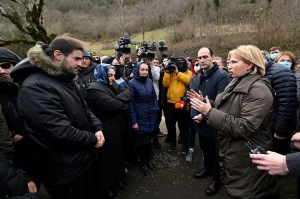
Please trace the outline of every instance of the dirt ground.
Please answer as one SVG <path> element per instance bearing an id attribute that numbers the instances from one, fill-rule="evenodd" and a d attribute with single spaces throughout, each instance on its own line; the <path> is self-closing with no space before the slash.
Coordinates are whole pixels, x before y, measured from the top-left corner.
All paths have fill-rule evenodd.
<path id="1" fill-rule="evenodd" d="M 176 148 L 172 153 L 168 153 L 167 151 L 169 144 L 164 141 L 165 137 L 160 137 L 159 141 L 162 146 L 162 149 L 156 149 L 152 146 L 153 161 L 157 167 L 157 171 L 153 172 L 147 177 L 142 174 L 137 166 L 129 165 L 127 167 L 128 172 L 123 181 L 127 183 L 127 187 L 125 190 L 115 189 L 114 190 L 118 195 L 120 199 L 188 199 L 200 198 L 203 199 L 207 198 L 216 199 L 225 199 L 229 198 L 223 186 L 221 188 L 217 194 L 209 197 L 205 195 L 205 190 L 213 177 L 209 177 L 202 179 L 196 179 L 192 176 L 194 172 L 200 170 L 203 166 L 202 156 L 197 138 L 196 137 L 195 150 L 195 155 L 192 162 L 186 162 L 185 155 L 181 155 L 181 145 L 177 144 Z M 288 176 L 279 178 L 280 185 L 281 199 L 293 199 L 297 198 L 296 193 L 296 180 Z M 161 124 L 161 131 L 167 132 L 164 121 Z M 45 193 L 47 199 L 48 197 L 44 190 L 41 191 Z"/>
<path id="2" fill-rule="evenodd" d="M 202 199 L 207 198 L 224 199 L 229 198 L 223 186 L 216 195 L 208 197 L 205 193 L 205 190 L 213 177 L 209 177 L 202 179 L 196 179 L 192 176 L 194 172 L 200 170 L 203 166 L 203 162 L 198 140 L 196 138 L 195 149 L 195 156 L 192 162 L 186 162 L 185 155 L 181 155 L 181 145 L 177 144 L 176 148 L 172 153 L 168 153 L 167 151 L 169 144 L 164 142 L 165 137 L 160 137 L 159 141 L 162 146 L 162 149 L 156 149 L 152 146 L 153 156 L 153 161 L 158 168 L 156 172 L 150 172 L 150 176 L 146 177 L 142 175 L 138 167 L 134 166 L 128 166 L 128 173 L 124 180 L 127 184 L 126 190 L 121 190 L 115 189 L 114 191 L 118 194 L 121 199 L 134 199 L 138 198 L 145 199 L 150 199 L 154 198 L 161 199 L 170 199 L 200 198 Z M 292 199 L 297 198 L 296 193 L 296 180 L 288 176 L 279 178 L 280 185 L 281 197 L 283 199 Z M 161 125 L 161 129 L 163 132 L 167 132 L 165 125 L 162 121 Z"/>

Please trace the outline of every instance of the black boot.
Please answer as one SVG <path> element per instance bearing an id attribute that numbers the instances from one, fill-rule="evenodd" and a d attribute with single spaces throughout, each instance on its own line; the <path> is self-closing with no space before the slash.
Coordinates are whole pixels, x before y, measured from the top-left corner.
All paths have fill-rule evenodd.
<path id="1" fill-rule="evenodd" d="M 105 192 L 105 195 L 107 199 L 116 199 L 117 198 L 117 194 L 112 191 L 111 189 L 107 189 Z"/>
<path id="2" fill-rule="evenodd" d="M 119 180 L 116 184 L 116 186 L 120 189 L 126 189 L 127 184 L 121 180 Z"/>
<path id="3" fill-rule="evenodd" d="M 141 171 L 143 175 L 148 176 L 149 176 L 149 171 L 146 165 L 142 165 L 141 167 Z"/>
<path id="4" fill-rule="evenodd" d="M 170 140 L 168 133 L 165 138 L 165 142 L 167 143 L 171 141 Z"/>
<path id="5" fill-rule="evenodd" d="M 161 147 L 160 143 L 159 143 L 157 138 L 156 137 L 153 141 L 153 144 L 156 149 L 160 149 Z"/>
<path id="6" fill-rule="evenodd" d="M 175 148 L 176 147 L 176 143 L 170 143 L 170 145 L 168 151 L 169 152 L 171 153 Z"/>
<path id="7" fill-rule="evenodd" d="M 149 161 L 147 164 L 147 166 L 150 170 L 155 171 L 156 170 L 156 166 L 151 162 Z"/>

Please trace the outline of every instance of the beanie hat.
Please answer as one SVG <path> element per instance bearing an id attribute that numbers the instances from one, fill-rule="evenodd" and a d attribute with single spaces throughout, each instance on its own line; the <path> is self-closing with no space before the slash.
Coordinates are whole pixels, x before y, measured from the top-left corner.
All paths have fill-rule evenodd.
<path id="1" fill-rule="evenodd" d="M 89 57 L 91 60 L 91 58 L 90 54 L 88 50 L 84 50 L 83 53 L 83 57 Z"/>
<path id="2" fill-rule="evenodd" d="M 0 47 L 0 62 L 8 62 L 14 65 L 15 65 L 21 61 L 22 59 L 14 53 L 6 48 L 2 47 Z"/>

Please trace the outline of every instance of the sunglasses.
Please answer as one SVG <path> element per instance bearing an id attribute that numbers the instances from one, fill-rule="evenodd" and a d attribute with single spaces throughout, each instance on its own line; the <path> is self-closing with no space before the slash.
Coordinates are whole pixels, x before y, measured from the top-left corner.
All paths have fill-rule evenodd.
<path id="1" fill-rule="evenodd" d="M 2 63 L 4 64 L 0 64 L 0 67 L 3 69 L 8 69 L 12 66 L 11 65 L 10 63 Z"/>

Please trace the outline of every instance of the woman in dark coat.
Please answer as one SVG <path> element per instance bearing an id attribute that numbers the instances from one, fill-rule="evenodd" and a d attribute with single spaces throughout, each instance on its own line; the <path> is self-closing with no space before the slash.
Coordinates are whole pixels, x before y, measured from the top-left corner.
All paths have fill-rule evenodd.
<path id="1" fill-rule="evenodd" d="M 90 108 L 95 115 L 101 122 L 103 127 L 103 131 L 106 141 L 101 150 L 98 150 L 98 159 L 93 163 L 92 170 L 92 174 L 94 189 L 97 192 L 96 195 L 102 192 L 106 193 L 109 197 L 113 198 L 116 196 L 110 188 L 117 183 L 125 185 L 120 180 L 126 175 L 123 155 L 121 135 L 125 133 L 127 117 L 126 116 L 126 111 L 128 108 L 128 104 L 131 99 L 131 95 L 130 91 L 119 86 L 115 81 L 115 66 L 107 66 L 97 65 L 95 69 L 95 82 L 91 83 L 87 91 L 86 99 Z"/>
<path id="2" fill-rule="evenodd" d="M 147 176 L 149 172 L 148 168 L 152 170 L 156 169 L 152 162 L 150 160 L 151 140 L 155 139 L 155 132 L 158 127 L 158 113 L 159 109 L 154 88 L 152 81 L 148 77 L 148 67 L 146 63 L 139 62 L 133 72 L 134 76 L 134 79 L 130 80 L 128 85 L 130 90 L 132 94 L 132 99 L 129 105 L 129 112 L 130 122 L 134 131 L 135 143 L 137 148 L 137 152 L 140 157 L 140 165 L 142 173 Z"/>

